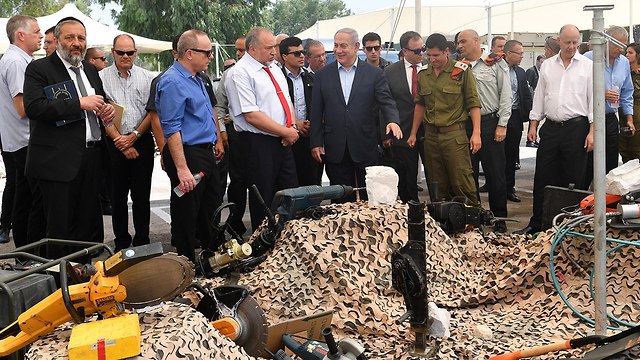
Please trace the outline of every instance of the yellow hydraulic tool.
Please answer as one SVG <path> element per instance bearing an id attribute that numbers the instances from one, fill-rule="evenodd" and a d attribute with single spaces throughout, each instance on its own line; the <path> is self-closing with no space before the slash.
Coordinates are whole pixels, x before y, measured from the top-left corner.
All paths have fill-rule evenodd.
<path id="1" fill-rule="evenodd" d="M 136 304 L 129 307 L 141 307 L 171 299 L 183 291 L 193 278 L 194 273 L 188 261 L 182 257 L 171 254 L 163 254 L 162 245 L 158 243 L 122 250 L 103 262 L 99 261 L 94 265 L 84 265 L 81 271 L 71 269 L 75 278 L 81 272 L 80 276 L 85 282 L 67 286 L 67 263 L 64 259 L 60 264 L 61 272 L 61 288 L 20 315 L 17 320 L 0 332 L 0 356 L 5 356 L 14 352 L 51 332 L 58 326 L 71 320 L 82 324 L 86 315 L 97 313 L 104 318 L 109 318 L 123 314 L 125 310 L 125 305 Z M 137 297 L 133 299 L 127 293 L 127 288 L 131 288 Z M 165 272 L 179 273 L 180 276 L 167 276 Z M 163 285 L 155 287 L 160 290 L 153 291 L 153 283 Z M 163 264 L 160 272 L 157 264 Z M 172 263 L 174 268 L 168 268 Z"/>

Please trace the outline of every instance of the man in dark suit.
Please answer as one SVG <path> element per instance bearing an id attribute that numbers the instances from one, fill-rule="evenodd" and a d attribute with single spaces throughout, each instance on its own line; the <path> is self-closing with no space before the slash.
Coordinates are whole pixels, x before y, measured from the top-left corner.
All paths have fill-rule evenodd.
<path id="1" fill-rule="evenodd" d="M 283 59 L 282 70 L 287 82 L 289 94 L 292 101 L 297 120 L 296 122 L 300 137 L 296 143 L 292 145 L 299 185 L 301 186 L 312 185 L 321 185 L 322 177 L 322 169 L 319 164 L 313 159 L 310 153 L 309 140 L 310 121 L 309 120 L 311 104 L 314 74 L 313 74 L 304 69 L 304 52 L 302 44 L 302 40 L 296 37 L 290 37 L 283 40 L 280 44 L 280 53 Z"/>
<path id="2" fill-rule="evenodd" d="M 101 137 L 101 124 L 99 118 L 106 122 L 113 121 L 114 108 L 105 102 L 105 93 L 96 68 L 83 60 L 86 49 L 86 31 L 84 25 L 76 18 L 64 18 L 56 26 L 54 33 L 58 42 L 57 51 L 50 56 L 31 62 L 26 69 L 24 91 L 25 110 L 30 120 L 30 135 L 25 174 L 36 179 L 42 191 L 46 220 L 46 236 L 52 238 L 102 242 L 104 237 L 101 210 L 98 194 L 99 189 L 103 144 Z M 73 81 L 65 85 L 74 87 L 78 97 L 46 87 L 53 85 L 59 90 L 65 81 Z M 48 258 L 57 257 L 74 250 L 57 248 L 48 250 Z"/>
<path id="3" fill-rule="evenodd" d="M 403 33 L 400 39 L 401 51 L 405 59 L 392 64 L 385 68 L 384 73 L 399 113 L 399 120 L 401 129 L 404 134 L 410 134 L 412 128 L 415 108 L 414 99 L 417 93 L 418 73 L 421 70 L 424 52 L 424 42 L 419 33 L 412 31 Z M 392 164 L 399 177 L 398 192 L 400 199 L 404 202 L 411 200 L 418 201 L 416 181 L 418 170 L 417 164 L 418 160 L 418 147 L 409 147 L 404 139 L 397 140 L 385 139 L 383 145 L 391 150 Z"/>
<path id="4" fill-rule="evenodd" d="M 506 161 L 505 172 L 507 195 L 507 199 L 514 202 L 520 202 L 521 200 L 515 191 L 515 178 L 516 164 L 519 160 L 519 151 L 520 141 L 522 137 L 523 123 L 528 121 L 528 117 L 532 107 L 532 97 L 529 88 L 524 69 L 519 66 L 523 57 L 524 49 L 522 43 L 516 40 L 508 40 L 504 47 L 505 55 L 505 59 L 509 67 L 512 96 L 512 111 L 507 126 L 507 134 L 505 140 L 505 159 Z"/>
<path id="5" fill-rule="evenodd" d="M 349 27 L 337 31 L 334 37 L 334 51 L 337 61 L 326 66 L 317 72 L 314 81 L 311 115 L 311 138 L 310 143 L 312 154 L 315 160 L 326 164 L 326 171 L 331 184 L 340 184 L 354 186 L 363 186 L 366 166 L 377 165 L 377 123 L 372 109 L 377 104 L 387 124 L 385 130 L 386 134 L 392 133 L 396 139 L 402 139 L 402 132 L 398 124 L 399 117 L 395 102 L 392 97 L 382 70 L 358 59 L 357 52 L 360 45 L 357 32 Z M 353 201 L 355 196 L 341 200 Z"/>

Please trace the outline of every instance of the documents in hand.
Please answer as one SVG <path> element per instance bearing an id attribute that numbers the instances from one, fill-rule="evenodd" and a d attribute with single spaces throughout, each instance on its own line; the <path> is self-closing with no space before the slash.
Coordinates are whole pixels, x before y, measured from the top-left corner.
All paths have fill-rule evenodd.
<path id="1" fill-rule="evenodd" d="M 112 122 L 118 132 L 118 133 L 122 134 L 121 131 L 122 122 L 125 109 L 125 107 L 124 106 L 119 104 L 112 101 L 111 100 L 111 105 L 113 106 L 115 111 L 114 118 Z M 105 126 L 107 125 L 106 123 Z"/>
<path id="2" fill-rule="evenodd" d="M 49 101 L 60 100 L 68 100 L 79 99 L 74 82 L 72 80 L 68 80 L 63 82 L 51 85 L 44 87 L 44 91 L 46 96 Z M 79 120 L 83 120 L 83 118 L 63 120 L 56 121 L 56 126 L 62 126 Z"/>

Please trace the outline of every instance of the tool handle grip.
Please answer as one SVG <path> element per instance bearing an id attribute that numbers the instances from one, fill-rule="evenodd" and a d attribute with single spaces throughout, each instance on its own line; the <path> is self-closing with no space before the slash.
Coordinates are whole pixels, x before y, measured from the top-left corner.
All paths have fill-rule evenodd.
<path id="1" fill-rule="evenodd" d="M 559 351 L 568 349 L 572 348 L 571 347 L 568 339 L 567 341 L 554 343 L 552 344 L 541 346 L 525 349 L 510 353 L 496 356 L 490 358 L 489 360 L 513 360 L 535 356 L 542 355 L 551 352 Z"/>

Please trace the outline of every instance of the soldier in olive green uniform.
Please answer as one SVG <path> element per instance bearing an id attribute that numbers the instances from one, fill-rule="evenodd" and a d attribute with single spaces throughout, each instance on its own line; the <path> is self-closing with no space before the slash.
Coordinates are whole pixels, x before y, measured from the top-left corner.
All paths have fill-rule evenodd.
<path id="1" fill-rule="evenodd" d="M 480 109 L 481 105 L 476 89 L 476 81 L 467 64 L 449 59 L 446 38 L 440 34 L 432 34 L 426 41 L 427 53 L 430 63 L 428 67 L 418 73 L 418 94 L 415 99 L 416 106 L 412 131 L 406 143 L 415 147 L 417 130 L 422 121 L 425 125 L 424 149 L 427 167 L 431 183 L 429 189 L 433 189 L 432 183 L 437 182 L 438 192 L 437 197 L 446 199 L 466 197 L 470 206 L 480 206 L 472 169 L 469 152 L 475 153 L 481 148 L 480 131 Z M 473 130 L 471 138 L 466 136 L 465 125 L 468 116 L 472 118 Z M 433 200 L 435 194 L 430 194 Z"/>

